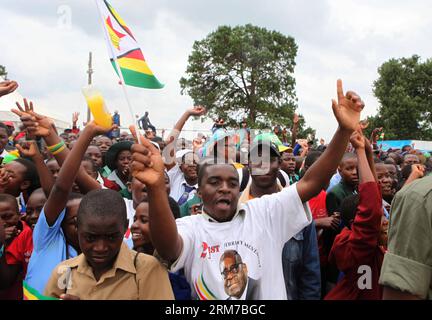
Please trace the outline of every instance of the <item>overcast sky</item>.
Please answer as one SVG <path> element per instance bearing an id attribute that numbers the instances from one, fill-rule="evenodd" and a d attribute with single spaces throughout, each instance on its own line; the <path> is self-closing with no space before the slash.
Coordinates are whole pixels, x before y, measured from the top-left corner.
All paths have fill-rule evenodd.
<path id="1" fill-rule="evenodd" d="M 388 59 L 418 54 L 424 59 L 429 57 L 432 50 L 432 21 L 431 16 L 432 2 L 427 0 L 360 1 L 348 0 L 309 1 L 291 0 L 263 1 L 247 0 L 193 0 L 171 1 L 111 0 L 111 4 L 128 24 L 139 43 L 152 71 L 166 87 L 161 90 L 147 90 L 127 87 L 134 108 L 140 115 L 148 109 L 152 123 L 159 128 L 170 128 L 192 102 L 190 98 L 180 94 L 179 80 L 185 73 L 188 57 L 195 40 L 201 40 L 220 25 L 241 25 L 249 23 L 277 31 L 294 37 L 299 47 L 295 71 L 298 111 L 306 117 L 307 124 L 317 130 L 317 138 L 330 139 L 337 125 L 331 111 L 331 99 L 336 97 L 336 78 L 342 78 L 345 90 L 350 89 L 358 92 L 366 103 L 364 115 L 376 114 L 378 103 L 372 92 L 372 83 L 378 77 L 377 68 Z M 104 93 L 111 111 L 118 109 L 123 116 L 123 123 L 131 121 L 123 94 L 109 61 L 101 26 L 94 0 L 40 0 L 36 1 L 12 0 L 0 0 L 0 64 L 6 65 L 10 78 L 20 82 L 19 92 L 52 111 L 65 120 L 69 120 L 73 111 L 81 111 L 81 121 L 85 120 L 85 101 L 80 90 L 87 82 L 87 68 L 88 52 L 92 50 L 94 57 L 94 83 Z M 209 127 L 197 121 L 189 121 L 186 129 L 196 130 Z"/>

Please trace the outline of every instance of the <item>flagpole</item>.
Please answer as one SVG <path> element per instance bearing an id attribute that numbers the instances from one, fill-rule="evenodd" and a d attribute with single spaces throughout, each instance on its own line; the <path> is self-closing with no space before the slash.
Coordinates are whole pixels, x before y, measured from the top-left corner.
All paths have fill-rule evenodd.
<path id="1" fill-rule="evenodd" d="M 139 120 L 135 118 L 135 113 L 129 98 L 123 76 L 120 67 L 118 63 L 117 56 L 114 52 L 111 46 L 112 45 L 108 45 L 110 51 L 112 56 L 113 56 L 114 63 L 118 74 L 120 78 L 121 84 L 123 91 L 133 122 L 135 126 L 138 140 L 138 143 L 141 144 L 141 134 L 139 130 L 139 126 L 137 126 Z M 107 31 L 105 27 L 104 22 L 99 4 L 99 0 L 95 0 L 98 11 L 100 18 L 101 23 L 102 21 L 102 27 L 106 41 L 107 44 L 109 44 L 110 40 L 108 36 Z"/>

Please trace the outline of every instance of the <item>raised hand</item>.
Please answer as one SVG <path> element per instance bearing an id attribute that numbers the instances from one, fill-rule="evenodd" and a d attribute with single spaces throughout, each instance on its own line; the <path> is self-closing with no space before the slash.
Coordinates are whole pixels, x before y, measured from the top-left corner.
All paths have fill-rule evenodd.
<path id="1" fill-rule="evenodd" d="M 22 157 L 28 157 L 32 158 L 39 154 L 39 150 L 37 145 L 35 141 L 25 141 L 22 145 L 16 144 L 15 146 L 18 150 L 19 152 Z"/>
<path id="2" fill-rule="evenodd" d="M 371 136 L 371 139 L 373 143 L 376 143 L 379 137 L 380 133 L 381 131 L 382 133 L 383 128 L 381 127 L 382 128 L 377 128 L 373 129 Z"/>
<path id="3" fill-rule="evenodd" d="M 206 109 L 205 107 L 201 106 L 196 106 L 188 110 L 189 115 L 192 116 L 201 116 L 205 114 L 207 110 Z"/>
<path id="4" fill-rule="evenodd" d="M 342 80 L 338 79 L 337 82 L 337 93 L 338 101 L 332 99 L 332 106 L 333 112 L 338 122 L 340 128 L 348 131 L 353 132 L 357 127 L 360 120 L 360 114 L 364 107 L 364 103 L 358 95 L 352 91 L 348 91 L 344 96 L 342 84 Z"/>
<path id="5" fill-rule="evenodd" d="M 133 176 L 141 182 L 150 188 L 154 186 L 165 186 L 165 179 L 164 172 L 165 166 L 159 151 L 155 146 L 142 136 L 140 136 L 140 144 L 137 143 L 132 146 L 132 160 L 131 167 Z M 134 126 L 130 126 L 130 129 L 134 137 L 136 142 L 138 142 L 137 133 Z"/>
<path id="6" fill-rule="evenodd" d="M 297 142 L 302 148 L 303 149 L 308 149 L 309 145 L 308 147 L 308 141 L 305 139 L 298 139 Z"/>
<path id="7" fill-rule="evenodd" d="M 352 145 L 356 150 L 359 149 L 365 149 L 365 140 L 363 135 L 360 130 L 357 130 L 353 132 L 350 138 L 350 141 Z"/>
<path id="8" fill-rule="evenodd" d="M 0 82 L 0 97 L 11 93 L 17 89 L 18 85 L 18 83 L 14 81 L 4 81 Z"/>
<path id="9" fill-rule="evenodd" d="M 102 135 L 104 135 L 113 130 L 119 127 L 117 125 L 113 125 L 109 128 L 103 127 L 96 124 L 95 121 L 90 121 L 92 122 L 87 123 L 85 127 L 85 130 L 89 130 L 91 131 L 93 136 Z"/>
<path id="10" fill-rule="evenodd" d="M 72 123 L 76 125 L 76 124 L 78 121 L 78 120 L 80 113 L 78 112 L 74 112 L 72 115 Z"/>
<path id="11" fill-rule="evenodd" d="M 54 124 L 53 120 L 45 116 L 38 114 L 34 111 L 33 104 L 31 101 L 28 103 L 27 99 L 24 98 L 24 109 L 17 101 L 16 104 L 19 109 L 11 109 L 11 111 L 19 116 L 21 121 L 29 134 L 41 137 L 47 137 L 54 128 Z"/>
<path id="12" fill-rule="evenodd" d="M 300 119 L 297 113 L 294 113 L 293 122 L 294 124 L 298 124 L 298 123 Z"/>
<path id="13" fill-rule="evenodd" d="M 361 130 L 365 130 L 367 127 L 368 129 L 369 123 L 367 120 L 363 120 L 359 122 L 359 123 Z"/>

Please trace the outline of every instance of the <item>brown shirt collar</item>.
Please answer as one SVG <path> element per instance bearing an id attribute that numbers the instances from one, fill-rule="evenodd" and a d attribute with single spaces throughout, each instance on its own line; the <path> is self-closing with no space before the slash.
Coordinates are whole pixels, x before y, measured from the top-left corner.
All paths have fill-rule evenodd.
<path id="1" fill-rule="evenodd" d="M 124 242 L 122 242 L 120 250 L 112 268 L 103 274 L 98 283 L 102 282 L 108 278 L 114 277 L 117 269 L 120 269 L 133 274 L 136 274 L 137 272 L 133 262 L 135 257 L 131 257 L 131 252 L 135 254 L 135 251 L 130 250 Z M 64 263 L 71 268 L 77 268 L 77 272 L 88 276 L 94 278 L 92 267 L 88 264 L 87 260 L 84 255 L 85 254 L 81 254 L 75 258 L 68 261 Z"/>

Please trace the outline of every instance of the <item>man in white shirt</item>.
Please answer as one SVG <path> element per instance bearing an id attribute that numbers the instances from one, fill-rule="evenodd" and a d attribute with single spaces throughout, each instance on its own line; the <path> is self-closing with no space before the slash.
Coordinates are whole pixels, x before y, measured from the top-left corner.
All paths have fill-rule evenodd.
<path id="1" fill-rule="evenodd" d="M 179 159 L 178 163 L 168 171 L 168 175 L 170 180 L 170 188 L 171 190 L 169 195 L 178 202 L 179 206 L 182 205 L 192 198 L 196 194 L 198 186 L 197 184 L 198 176 L 197 168 L 197 164 L 199 161 L 199 157 L 190 150 L 184 152 Z"/>
<path id="2" fill-rule="evenodd" d="M 313 220 L 305 203 L 320 192 L 328 182 L 335 171 L 344 153 L 352 132 L 357 129 L 364 104 L 358 95 L 353 92 L 343 94 L 342 83 L 339 79 L 337 85 L 338 103 L 334 99 L 332 108 L 339 125 L 333 139 L 324 153 L 297 183 L 276 193 L 251 200 L 238 207 L 239 191 L 239 176 L 234 166 L 221 162 L 200 164 L 198 183 L 198 193 L 203 202 L 203 213 L 174 220 L 164 189 L 164 164 L 158 151 L 150 142 L 142 137 L 141 143 L 132 146 L 133 156 L 132 169 L 134 177 L 146 184 L 148 189 L 150 230 L 153 244 L 161 258 L 170 263 L 171 272 L 184 268 L 185 275 L 192 288 L 192 298 L 207 299 L 227 299 L 219 264 L 222 254 L 227 250 L 234 250 L 238 252 L 247 266 L 248 276 L 259 281 L 257 299 L 287 299 L 283 278 L 281 258 L 283 245 Z"/>

